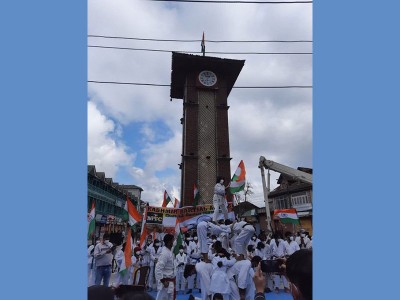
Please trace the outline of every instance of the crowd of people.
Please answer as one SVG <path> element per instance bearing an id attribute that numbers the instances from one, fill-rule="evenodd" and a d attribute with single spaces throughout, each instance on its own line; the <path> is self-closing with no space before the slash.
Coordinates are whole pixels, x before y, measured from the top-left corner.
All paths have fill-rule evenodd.
<path id="1" fill-rule="evenodd" d="M 187 294 L 191 300 L 241 300 L 265 299 L 265 292 L 274 292 L 278 293 L 282 290 L 293 295 L 294 300 L 312 300 L 312 237 L 303 229 L 295 234 L 291 232 L 268 234 L 262 232 L 257 235 L 253 225 L 243 220 L 229 220 L 226 207 L 224 179 L 219 177 L 215 186 L 213 202 L 215 210 L 212 218 L 202 220 L 193 228 L 185 234 L 183 244 L 178 247 L 174 235 L 157 232 L 156 236 L 149 235 L 142 248 L 138 240 L 132 250 L 132 266 L 120 273 L 125 264 L 124 250 L 127 244 L 117 240 L 114 246 L 110 241 L 107 233 L 93 245 L 88 248 L 88 276 L 89 288 L 93 289 L 102 283 L 107 289 L 110 285 L 110 279 L 114 259 L 117 266 L 117 275 L 111 285 L 116 291 L 114 296 L 120 299 L 129 299 L 136 293 L 130 289 L 136 284 L 134 274 L 140 267 L 149 267 L 146 291 L 158 290 L 156 300 L 174 300 L 177 294 Z M 196 288 L 202 297 L 197 299 L 192 294 Z M 219 209 L 222 210 L 224 218 L 217 220 Z M 180 250 L 174 254 L 175 249 Z"/>
<path id="2" fill-rule="evenodd" d="M 288 231 L 283 238 L 279 232 L 269 236 L 262 232 L 256 236 L 254 226 L 244 221 L 220 220 L 216 222 L 211 220 L 197 223 L 197 229 L 185 234 L 183 244 L 178 247 L 178 252 L 175 256 L 173 251 L 176 246 L 176 240 L 173 235 L 165 234 L 161 241 L 149 235 L 146 244 L 143 249 L 136 243 L 132 253 L 132 265 L 124 272 L 118 272 L 124 259 L 124 253 L 125 243 L 114 246 L 109 242 L 107 233 L 93 245 L 88 248 L 88 274 L 89 286 L 100 285 L 115 287 L 134 284 L 133 279 L 134 271 L 143 266 L 149 266 L 149 273 L 147 283 L 147 291 L 158 290 L 157 299 L 174 299 L 178 293 L 191 295 L 195 289 L 201 294 L 201 300 L 212 299 L 255 299 L 258 290 L 254 281 L 257 273 L 264 261 L 279 261 L 281 270 L 272 272 L 262 272 L 265 280 L 262 292 L 277 292 L 281 291 L 293 293 L 293 284 L 297 282 L 290 279 L 290 275 L 297 272 L 288 268 L 286 263 L 297 253 L 311 252 L 312 246 L 312 239 L 306 231 L 302 230 L 295 235 Z M 115 280 L 110 284 L 113 259 L 117 266 Z M 302 266 L 301 260 L 296 267 Z"/>

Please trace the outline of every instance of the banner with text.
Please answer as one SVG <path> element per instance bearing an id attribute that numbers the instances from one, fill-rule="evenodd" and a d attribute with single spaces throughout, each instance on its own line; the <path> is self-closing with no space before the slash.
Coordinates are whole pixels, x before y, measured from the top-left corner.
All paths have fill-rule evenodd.
<path id="1" fill-rule="evenodd" d="M 177 218 L 179 223 L 180 223 L 180 227 L 186 227 L 189 229 L 194 227 L 203 220 L 211 220 L 214 212 L 214 208 L 212 204 L 195 206 L 191 206 L 180 208 L 175 208 L 155 207 L 151 206 L 147 207 L 147 217 L 146 224 L 151 225 L 157 225 L 165 227 L 175 227 Z M 227 207 L 228 213 L 228 218 L 232 220 L 235 218 L 232 202 L 229 202 Z M 217 219 L 221 219 L 224 217 L 220 209 L 220 211 Z"/>

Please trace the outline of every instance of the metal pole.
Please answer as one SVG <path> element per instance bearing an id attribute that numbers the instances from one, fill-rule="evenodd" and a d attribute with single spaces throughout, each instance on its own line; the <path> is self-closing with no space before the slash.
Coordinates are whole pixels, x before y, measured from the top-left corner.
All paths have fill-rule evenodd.
<path id="1" fill-rule="evenodd" d="M 267 228 L 270 232 L 272 231 L 271 226 L 271 217 L 270 212 L 268 199 L 269 189 L 270 180 L 269 177 L 269 169 L 268 172 L 268 188 L 266 185 L 264 169 L 263 165 L 260 164 L 259 167 L 261 170 L 262 181 L 264 197 L 265 206 L 266 210 L 267 222 Z"/>

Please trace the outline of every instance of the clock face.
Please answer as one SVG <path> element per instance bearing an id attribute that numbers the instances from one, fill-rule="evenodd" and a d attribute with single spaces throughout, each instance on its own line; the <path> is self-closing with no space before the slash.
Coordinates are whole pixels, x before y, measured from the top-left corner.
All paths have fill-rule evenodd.
<path id="1" fill-rule="evenodd" d="M 216 74 L 211 71 L 203 70 L 205 71 L 200 72 L 199 76 L 199 80 L 201 84 L 205 86 L 210 87 L 216 84 L 217 80 L 217 78 Z"/>

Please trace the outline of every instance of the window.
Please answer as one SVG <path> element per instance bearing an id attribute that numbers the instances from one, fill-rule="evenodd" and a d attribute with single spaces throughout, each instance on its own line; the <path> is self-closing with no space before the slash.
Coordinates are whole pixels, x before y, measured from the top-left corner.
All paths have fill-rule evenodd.
<path id="1" fill-rule="evenodd" d="M 277 209 L 283 209 L 290 208 L 290 205 L 288 197 L 282 196 L 274 199 L 274 208 Z"/>
<path id="2" fill-rule="evenodd" d="M 304 204 L 311 203 L 309 195 L 307 193 L 303 193 L 303 194 L 292 195 L 291 199 L 292 203 L 293 206 L 300 205 Z"/>

